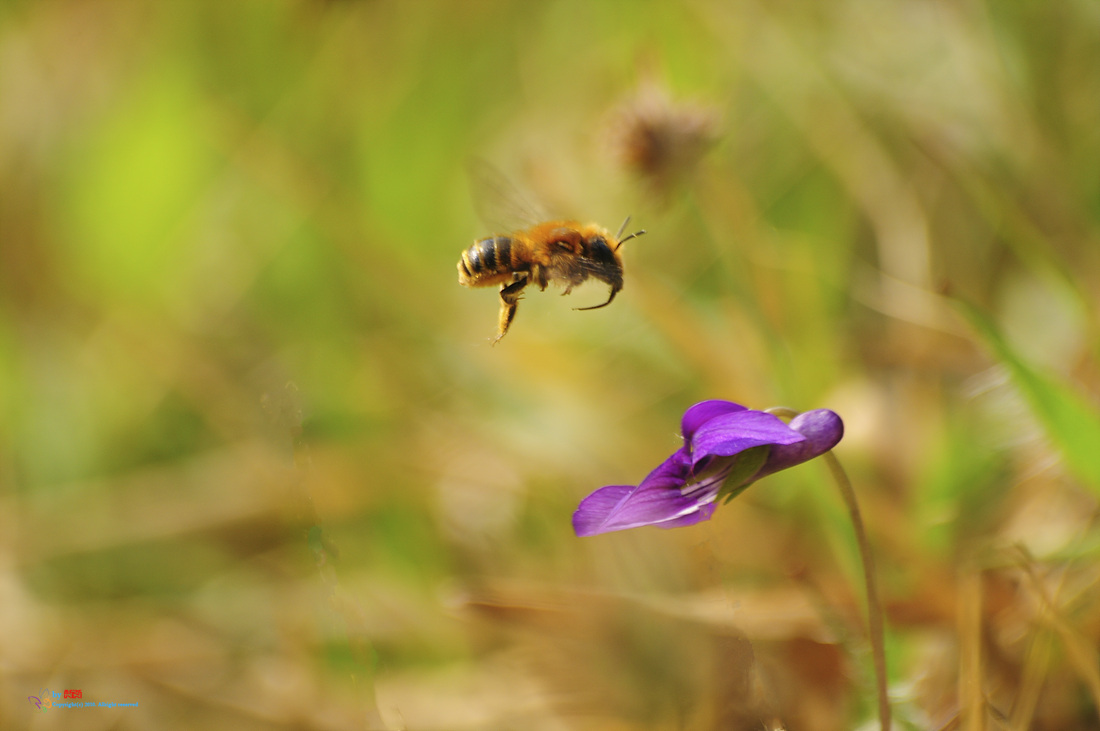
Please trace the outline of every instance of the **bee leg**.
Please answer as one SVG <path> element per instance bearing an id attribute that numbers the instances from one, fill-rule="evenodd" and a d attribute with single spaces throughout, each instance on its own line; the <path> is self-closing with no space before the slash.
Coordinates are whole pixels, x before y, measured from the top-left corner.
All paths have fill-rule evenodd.
<path id="1" fill-rule="evenodd" d="M 580 311 L 597 309 L 605 307 L 610 304 L 622 286 L 616 287 L 613 286 L 611 290 L 610 295 L 607 301 L 601 304 L 593 306 L 573 309 Z"/>
<path id="2" fill-rule="evenodd" d="M 545 267 L 536 265 L 532 267 L 531 274 L 531 279 L 539 286 L 540 291 L 544 291 L 549 283 L 548 273 Z"/>
<path id="3" fill-rule="evenodd" d="M 563 296 L 570 294 L 572 290 L 574 285 L 569 283 L 561 294 Z"/>
<path id="4" fill-rule="evenodd" d="M 523 277 L 512 283 L 502 287 L 500 291 L 501 305 L 498 328 L 498 336 L 491 342 L 494 346 L 506 333 L 515 315 L 523 289 L 528 283 L 527 277 Z"/>

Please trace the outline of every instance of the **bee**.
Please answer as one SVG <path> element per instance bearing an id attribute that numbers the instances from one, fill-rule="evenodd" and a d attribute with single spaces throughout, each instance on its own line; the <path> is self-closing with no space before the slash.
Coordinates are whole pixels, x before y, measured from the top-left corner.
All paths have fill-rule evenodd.
<path id="1" fill-rule="evenodd" d="M 645 233 L 641 230 L 621 237 L 630 220 L 628 216 L 614 237 L 605 229 L 595 224 L 581 224 L 575 221 L 548 221 L 504 235 L 499 234 L 478 240 L 462 253 L 457 266 L 460 284 L 471 287 L 501 286 L 499 293 L 501 302 L 497 337 L 492 341 L 494 345 L 506 334 L 515 316 L 519 300 L 525 287 L 533 283 L 543 290 L 551 283 L 564 285 L 563 295 L 568 295 L 574 287 L 591 278 L 611 286 L 609 298 L 601 304 L 574 309 L 589 310 L 607 307 L 623 287 L 623 265 L 619 250 L 622 244 Z"/>

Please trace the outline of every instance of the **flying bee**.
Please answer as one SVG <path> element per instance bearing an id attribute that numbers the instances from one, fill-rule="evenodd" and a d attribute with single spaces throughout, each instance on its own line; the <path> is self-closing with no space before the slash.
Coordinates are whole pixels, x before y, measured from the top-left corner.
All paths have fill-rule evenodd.
<path id="1" fill-rule="evenodd" d="M 476 241 L 462 253 L 457 266 L 460 284 L 470 287 L 501 285 L 499 293 L 501 301 L 498 329 L 493 345 L 504 336 L 513 320 L 524 288 L 529 284 L 536 284 L 542 291 L 551 283 L 565 285 L 563 295 L 569 294 L 575 286 L 590 278 L 604 282 L 611 287 L 609 298 L 602 304 L 574 309 L 591 310 L 608 306 L 623 286 L 623 263 L 618 250 L 624 242 L 646 233 L 643 229 L 621 237 L 629 221 L 629 216 L 614 236 L 596 224 L 583 225 L 575 221 L 548 221 L 505 235 L 496 235 Z"/>

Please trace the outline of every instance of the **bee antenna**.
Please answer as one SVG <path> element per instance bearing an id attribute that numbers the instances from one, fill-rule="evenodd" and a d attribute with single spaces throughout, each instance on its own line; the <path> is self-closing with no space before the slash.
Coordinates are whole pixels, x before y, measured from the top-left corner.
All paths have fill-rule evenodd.
<path id="1" fill-rule="evenodd" d="M 625 241 L 635 238 L 646 233 L 644 229 L 633 233 L 621 239 L 623 232 L 624 232 L 632 217 L 628 215 L 617 232 L 615 237 L 618 242 L 613 250 L 617 251 Z"/>
<path id="2" fill-rule="evenodd" d="M 623 222 L 616 234 L 616 240 L 620 239 L 628 224 L 631 219 L 631 215 L 628 215 Z"/>
<path id="3" fill-rule="evenodd" d="M 646 233 L 646 230 L 642 229 L 635 232 L 618 241 L 614 251 L 616 251 L 620 248 L 622 244 L 629 240 L 640 236 Z"/>

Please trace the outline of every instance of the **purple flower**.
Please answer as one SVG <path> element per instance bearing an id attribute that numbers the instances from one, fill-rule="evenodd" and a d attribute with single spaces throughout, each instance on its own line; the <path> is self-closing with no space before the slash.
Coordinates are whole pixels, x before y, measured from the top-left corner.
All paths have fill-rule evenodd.
<path id="1" fill-rule="evenodd" d="M 839 416 L 830 410 L 820 409 L 799 414 L 788 425 L 774 415 L 726 401 L 710 400 L 693 405 L 683 415 L 681 432 L 685 444 L 654 470 L 638 486 L 614 485 L 600 488 L 584 499 L 572 517 L 577 536 L 587 536 L 646 525 L 668 528 L 690 525 L 710 519 L 720 498 L 728 500 L 765 475 L 796 465 L 825 453 L 839 442 L 843 434 L 843 425 Z"/>

